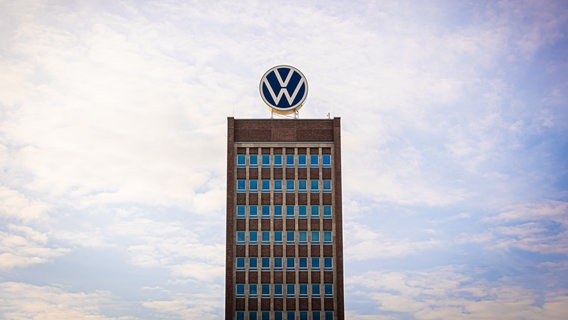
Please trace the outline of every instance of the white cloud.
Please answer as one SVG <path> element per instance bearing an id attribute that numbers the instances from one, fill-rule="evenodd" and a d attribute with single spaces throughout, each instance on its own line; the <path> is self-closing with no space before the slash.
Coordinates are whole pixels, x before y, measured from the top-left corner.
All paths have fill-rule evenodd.
<path id="1" fill-rule="evenodd" d="M 30 199 L 23 194 L 15 190 L 0 185 L 0 203 L 3 203 L 0 207 L 0 216 L 4 216 L 6 218 L 14 218 L 23 221 L 32 221 L 44 218 L 49 207 L 48 205 L 37 200 Z"/>

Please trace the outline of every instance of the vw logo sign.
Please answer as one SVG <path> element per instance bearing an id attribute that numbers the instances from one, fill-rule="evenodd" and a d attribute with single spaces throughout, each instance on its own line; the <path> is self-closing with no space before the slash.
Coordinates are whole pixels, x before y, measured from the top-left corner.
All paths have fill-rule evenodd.
<path id="1" fill-rule="evenodd" d="M 268 107 L 272 108 L 273 111 L 284 114 L 291 113 L 300 108 L 304 102 L 307 96 L 308 83 L 304 75 L 297 69 L 291 66 L 285 65 L 279 65 L 268 70 L 263 76 L 260 82 L 260 93 L 261 97 Z"/>

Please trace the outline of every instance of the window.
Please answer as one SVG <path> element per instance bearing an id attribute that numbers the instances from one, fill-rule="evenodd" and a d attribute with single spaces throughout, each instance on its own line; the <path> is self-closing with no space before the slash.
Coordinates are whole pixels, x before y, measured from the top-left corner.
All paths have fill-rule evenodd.
<path id="1" fill-rule="evenodd" d="M 305 188 L 307 188 L 307 184 L 306 180 L 298 180 L 298 192 L 305 193 L 307 189 Z"/>
<path id="2" fill-rule="evenodd" d="M 306 155 L 298 155 L 298 167 L 301 168 L 306 168 L 306 159 L 307 161 Z"/>
<path id="3" fill-rule="evenodd" d="M 333 297 L 333 285 L 331 284 L 324 284 L 324 293 L 325 297 Z"/>
<path id="4" fill-rule="evenodd" d="M 286 180 L 286 192 L 291 193 L 295 192 L 294 191 L 294 180 Z"/>
<path id="5" fill-rule="evenodd" d="M 326 311 L 325 314 L 325 320 L 334 320 L 334 315 L 333 311 Z"/>
<path id="6" fill-rule="evenodd" d="M 270 258 L 267 258 L 265 257 L 261 259 L 261 266 L 262 270 L 270 270 Z"/>
<path id="7" fill-rule="evenodd" d="M 312 270 L 319 270 L 320 268 L 320 261 L 319 257 L 312 257 L 311 260 L 312 266 Z"/>
<path id="8" fill-rule="evenodd" d="M 317 168 L 319 165 L 319 156 L 317 155 L 311 155 L 310 158 L 310 167 L 313 168 Z"/>
<path id="9" fill-rule="evenodd" d="M 242 168 L 246 167 L 246 156 L 244 155 L 237 155 L 237 166 L 238 168 Z"/>
<path id="10" fill-rule="evenodd" d="M 261 243 L 264 244 L 270 244 L 270 231 L 262 231 L 262 236 Z"/>
<path id="11" fill-rule="evenodd" d="M 308 320 L 308 312 L 304 311 L 301 311 L 300 314 L 300 320 Z"/>
<path id="12" fill-rule="evenodd" d="M 324 231 L 324 244 L 332 244 L 332 232 L 330 231 Z"/>
<path id="13" fill-rule="evenodd" d="M 257 168 L 258 166 L 258 156 L 256 155 L 250 155 L 249 160 L 249 166 L 252 168 Z"/>
<path id="14" fill-rule="evenodd" d="M 245 206 L 241 205 L 238 205 L 236 209 L 237 209 L 237 218 L 245 218 Z"/>
<path id="15" fill-rule="evenodd" d="M 249 296 L 257 296 L 258 292 L 257 294 L 257 284 L 249 284 Z"/>
<path id="16" fill-rule="evenodd" d="M 263 311 L 261 314 L 261 319 L 264 320 L 270 320 L 270 312 L 268 311 Z"/>
<path id="17" fill-rule="evenodd" d="M 314 218 L 318 218 L 319 216 L 319 206 L 314 205 L 312 206 L 311 207 L 311 217 Z"/>
<path id="18" fill-rule="evenodd" d="M 262 167 L 265 168 L 269 168 L 270 166 L 270 155 L 262 155 Z"/>
<path id="19" fill-rule="evenodd" d="M 319 192 L 319 181 L 317 180 L 310 180 L 310 192 L 316 193 Z"/>
<path id="20" fill-rule="evenodd" d="M 274 269 L 277 270 L 282 270 L 282 259 L 284 258 L 276 257 L 278 258 L 274 258 Z"/>
<path id="21" fill-rule="evenodd" d="M 318 244 L 320 241 L 320 233 L 317 231 L 312 231 L 311 234 L 311 243 L 314 244 Z"/>
<path id="22" fill-rule="evenodd" d="M 266 193 L 270 192 L 270 180 L 263 179 L 261 182 L 262 190 L 262 192 Z"/>
<path id="23" fill-rule="evenodd" d="M 263 205 L 261 208 L 262 218 L 270 218 L 270 206 L 266 205 Z"/>
<path id="24" fill-rule="evenodd" d="M 324 258 L 324 270 L 331 270 L 333 269 L 332 262 L 332 258 Z"/>
<path id="25" fill-rule="evenodd" d="M 324 218 L 332 218 L 332 207 L 329 205 L 325 205 L 323 208 L 323 214 Z"/>
<path id="26" fill-rule="evenodd" d="M 286 234 L 287 241 L 285 242 L 288 244 L 294 244 L 294 231 L 287 231 Z"/>
<path id="27" fill-rule="evenodd" d="M 294 166 L 294 155 L 286 155 L 286 167 L 289 168 L 293 168 Z"/>
<path id="28" fill-rule="evenodd" d="M 322 166 L 325 168 L 330 168 L 331 166 L 331 156 L 329 155 L 322 155 Z"/>
<path id="29" fill-rule="evenodd" d="M 250 244 L 257 244 L 258 242 L 258 236 L 257 231 L 250 231 L 249 234 L 249 240 Z"/>
<path id="30" fill-rule="evenodd" d="M 274 155 L 274 167 L 277 168 L 281 168 L 282 166 L 282 156 L 280 155 Z"/>
<path id="31" fill-rule="evenodd" d="M 258 261 L 256 257 L 250 257 L 249 260 L 249 269 L 252 270 L 257 270 L 258 268 Z"/>
<path id="32" fill-rule="evenodd" d="M 275 231 L 274 234 L 274 244 L 282 244 L 282 231 Z"/>
<path id="33" fill-rule="evenodd" d="M 282 192 L 282 180 L 274 180 L 274 192 Z"/>
<path id="34" fill-rule="evenodd" d="M 331 184 L 331 180 L 323 180 L 323 192 L 331 192 L 332 187 Z"/>
<path id="35" fill-rule="evenodd" d="M 270 297 L 270 285 L 268 284 L 263 284 L 261 285 L 262 291 L 262 297 Z"/>
<path id="36" fill-rule="evenodd" d="M 246 185 L 245 180 L 237 180 L 237 191 L 238 193 L 242 193 L 246 192 Z"/>
<path id="37" fill-rule="evenodd" d="M 308 285 L 306 284 L 299 284 L 299 291 L 300 297 L 307 297 L 308 293 L 308 289 L 307 291 Z"/>
<path id="38" fill-rule="evenodd" d="M 245 285 L 243 284 L 237 284 L 236 287 L 236 293 L 237 297 L 243 297 L 245 294 Z"/>
<path id="39" fill-rule="evenodd" d="M 237 239 L 236 238 L 237 244 L 245 244 L 245 232 L 243 231 L 237 231 L 236 235 Z"/>
<path id="40" fill-rule="evenodd" d="M 276 206 L 274 206 L 274 217 L 277 218 L 282 218 L 282 206 L 278 205 Z"/>
<path id="41" fill-rule="evenodd" d="M 320 295 L 320 284 L 312 284 L 312 296 L 317 297 L 321 296 Z"/>
<path id="42" fill-rule="evenodd" d="M 293 311 L 288 311 L 287 314 L 287 320 L 293 320 L 297 319 L 295 317 L 295 312 Z"/>
<path id="43" fill-rule="evenodd" d="M 286 206 L 286 217 L 289 218 L 293 218 L 294 216 L 294 207 L 293 205 L 290 205 Z"/>
<path id="44" fill-rule="evenodd" d="M 318 311 L 314 311 L 312 316 L 312 320 L 318 320 L 322 319 L 320 317 L 321 313 Z"/>
<path id="45" fill-rule="evenodd" d="M 245 268 L 245 258 L 241 257 L 237 257 L 236 260 L 236 269 L 239 270 L 244 270 Z"/>
<path id="46" fill-rule="evenodd" d="M 274 284 L 274 293 L 275 297 L 282 297 L 282 284 Z"/>
<path id="47" fill-rule="evenodd" d="M 283 318 L 283 312 L 281 311 L 275 311 L 274 314 L 274 319 L 277 320 L 282 320 Z"/>
<path id="48" fill-rule="evenodd" d="M 295 258 L 291 257 L 287 257 L 289 258 L 286 258 L 286 269 L 289 270 L 294 270 L 295 268 Z"/>
<path id="49" fill-rule="evenodd" d="M 307 232 L 305 231 L 300 231 L 299 233 L 298 231 L 299 239 L 299 244 L 306 244 L 307 242 Z"/>
<path id="50" fill-rule="evenodd" d="M 301 205 L 297 208 L 299 209 L 299 218 L 307 218 L 307 209 L 305 205 Z"/>
<path id="51" fill-rule="evenodd" d="M 258 216 L 258 207 L 256 205 L 253 205 L 249 206 L 249 217 L 252 218 L 257 218 Z"/>
<path id="52" fill-rule="evenodd" d="M 294 297 L 295 295 L 295 285 L 293 284 L 287 284 L 287 288 L 286 291 L 287 297 Z"/>
<path id="53" fill-rule="evenodd" d="M 256 180 L 249 180 L 249 192 L 258 192 L 258 181 Z"/>
<path id="54" fill-rule="evenodd" d="M 308 265 L 307 260 L 308 262 L 307 258 L 303 257 L 301 258 L 299 258 L 299 270 L 307 270 L 307 263 Z"/>
<path id="55" fill-rule="evenodd" d="M 236 320 L 245 320 L 245 312 L 243 311 L 237 311 L 236 314 Z"/>
<path id="56" fill-rule="evenodd" d="M 255 311 L 250 311 L 249 314 L 249 320 L 257 320 L 257 312 Z"/>

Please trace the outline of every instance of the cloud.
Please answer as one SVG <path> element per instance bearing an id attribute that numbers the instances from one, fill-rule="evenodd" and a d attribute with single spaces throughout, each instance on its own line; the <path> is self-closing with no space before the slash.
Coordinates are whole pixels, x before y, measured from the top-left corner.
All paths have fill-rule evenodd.
<path id="1" fill-rule="evenodd" d="M 19 192 L 0 185 L 0 202 L 2 205 L 0 208 L 0 216 L 4 216 L 4 218 L 12 218 L 18 220 L 27 222 L 44 218 L 49 206 L 41 201 L 29 199 L 23 194 Z"/>

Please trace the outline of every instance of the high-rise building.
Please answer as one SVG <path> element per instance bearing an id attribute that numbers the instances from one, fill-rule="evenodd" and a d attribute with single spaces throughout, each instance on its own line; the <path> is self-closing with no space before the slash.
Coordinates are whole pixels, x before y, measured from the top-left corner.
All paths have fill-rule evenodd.
<path id="1" fill-rule="evenodd" d="M 229 117 L 228 122 L 227 175 L 226 290 L 226 319 L 248 320 L 275 319 L 302 319 L 327 320 L 344 318 L 341 171 L 340 119 L 236 119 Z M 283 73 L 279 76 L 283 79 L 287 75 Z"/>

